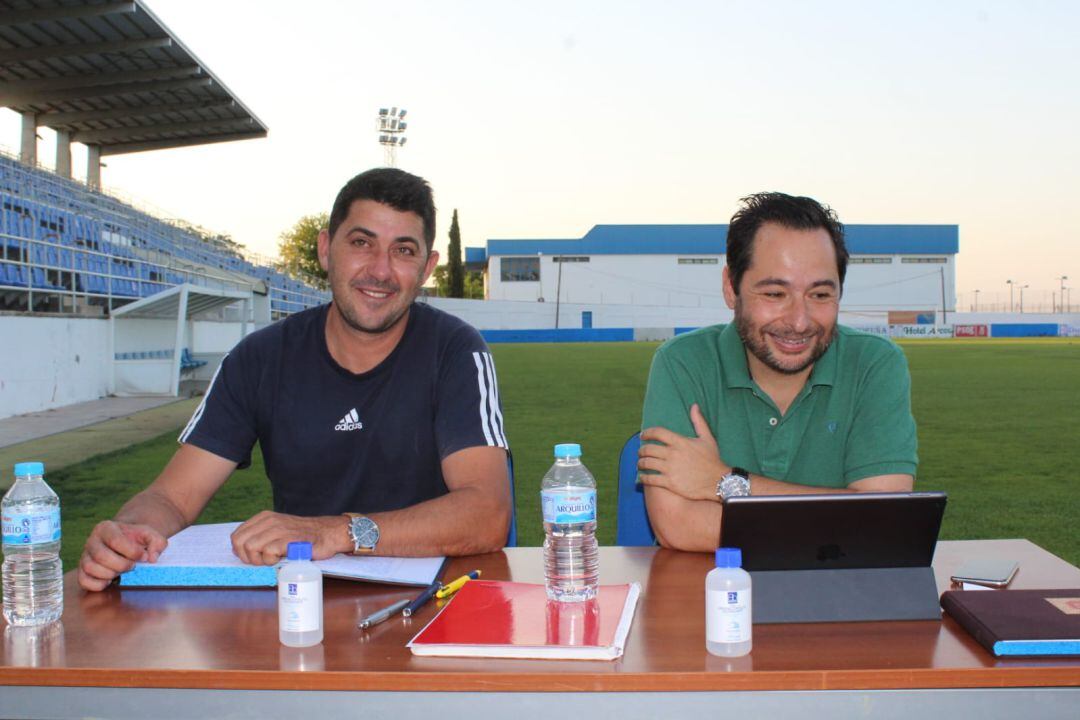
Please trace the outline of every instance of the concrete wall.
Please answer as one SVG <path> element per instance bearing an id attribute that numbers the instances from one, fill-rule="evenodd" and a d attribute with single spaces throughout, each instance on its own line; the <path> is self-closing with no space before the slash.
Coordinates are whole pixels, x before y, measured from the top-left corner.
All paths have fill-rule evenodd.
<path id="1" fill-rule="evenodd" d="M 100 398 L 118 392 L 114 375 L 114 353 L 168 349 L 174 341 L 175 320 L 129 319 L 132 324 L 119 332 L 115 348 L 109 319 L 12 315 L 0 315 L 0 418 L 45 410 Z M 216 369 L 223 355 L 241 339 L 241 323 L 192 321 L 186 332 L 187 344 L 194 356 L 208 362 L 188 377 L 198 380 L 208 380 Z M 144 361 L 126 363 L 132 368 L 138 364 L 137 375 L 127 379 L 129 393 L 136 386 L 167 386 L 172 360 Z"/>
<path id="2" fill-rule="evenodd" d="M 725 260 L 724 255 L 590 255 L 587 262 L 556 262 L 553 256 L 537 256 L 541 274 L 536 281 L 501 281 L 501 255 L 488 259 L 487 292 L 490 300 L 551 303 L 559 296 L 563 303 L 577 304 L 653 306 L 668 309 L 693 307 L 724 308 L 721 278 Z M 849 264 L 841 307 L 850 312 L 885 313 L 889 310 L 941 310 L 943 296 L 942 279 L 944 274 L 944 295 L 949 311 L 955 307 L 955 256 L 931 255 L 917 257 L 943 259 L 944 263 L 914 263 L 915 256 L 874 256 L 880 263 L 853 262 Z M 858 256 L 864 261 L 872 256 Z"/>
<path id="3" fill-rule="evenodd" d="M 35 316 L 0 316 L 0 336 L 2 343 L 0 354 L 0 418 L 38 411 L 99 398 L 112 392 L 112 352 L 109 321 L 104 319 L 58 318 Z"/>

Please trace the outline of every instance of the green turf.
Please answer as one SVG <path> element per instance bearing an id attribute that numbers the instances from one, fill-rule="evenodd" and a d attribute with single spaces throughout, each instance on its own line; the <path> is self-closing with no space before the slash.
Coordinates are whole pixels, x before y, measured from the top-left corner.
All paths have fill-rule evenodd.
<path id="1" fill-rule="evenodd" d="M 1072 474 L 1080 461 L 1080 340 L 1041 340 L 912 341 L 901 343 L 910 361 L 913 383 L 913 406 L 919 429 L 919 489 L 946 490 L 950 496 L 942 538 L 1025 537 L 1076 564 L 1080 564 L 1080 510 Z M 639 425 L 644 386 L 655 343 L 493 345 L 504 412 L 515 463 L 519 544 L 534 545 L 541 541 L 538 495 L 539 481 L 550 464 L 552 446 L 558 442 L 581 442 L 585 462 L 597 477 L 600 490 L 600 543 L 614 544 L 617 456 L 623 442 Z M 65 567 L 73 567 L 84 539 L 96 521 L 112 514 L 125 498 L 150 482 L 175 448 L 175 433 L 49 475 L 49 480 L 62 496 Z M 256 451 L 252 469 L 237 474 L 216 497 L 201 520 L 213 522 L 242 519 L 271 504 L 260 456 Z"/>

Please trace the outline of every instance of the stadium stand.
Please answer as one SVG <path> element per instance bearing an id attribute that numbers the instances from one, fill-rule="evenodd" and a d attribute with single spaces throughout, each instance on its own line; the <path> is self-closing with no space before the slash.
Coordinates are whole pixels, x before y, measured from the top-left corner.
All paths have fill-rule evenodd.
<path id="1" fill-rule="evenodd" d="M 105 314 L 126 303 L 183 283 L 230 289 L 254 288 L 257 293 L 270 295 L 272 319 L 327 301 L 327 293 L 294 279 L 269 266 L 257 264 L 244 257 L 239 247 L 207 238 L 152 216 L 114 197 L 40 168 L 31 168 L 6 155 L 0 153 L 0 309 L 9 310 L 96 313 Z"/>
<path id="2" fill-rule="evenodd" d="M 269 297 L 271 319 L 326 301 L 328 294 L 285 275 L 236 246 L 184 225 L 162 220 L 100 189 L 100 159 L 108 156 L 266 137 L 267 126 L 141 2 L 99 2 L 95 0 L 20 0 L 16 3 L 0 2 L 0 105 L 22 116 L 22 146 L 18 160 L 0 153 L 0 310 L 62 312 L 104 316 L 123 305 L 183 284 L 252 292 Z M 36 130 L 41 125 L 56 131 L 56 172 L 46 171 L 38 164 Z M 81 143 L 87 150 L 86 185 L 72 180 L 70 143 Z"/>

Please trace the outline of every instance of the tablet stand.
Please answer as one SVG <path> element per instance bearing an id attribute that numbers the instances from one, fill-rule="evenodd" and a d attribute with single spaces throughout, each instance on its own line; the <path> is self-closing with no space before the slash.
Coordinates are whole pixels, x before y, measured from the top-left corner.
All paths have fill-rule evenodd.
<path id="1" fill-rule="evenodd" d="M 931 567 L 886 568 L 750 571 L 752 579 L 753 623 L 790 623 L 904 620 L 940 620 L 941 612 L 934 574 Z"/>

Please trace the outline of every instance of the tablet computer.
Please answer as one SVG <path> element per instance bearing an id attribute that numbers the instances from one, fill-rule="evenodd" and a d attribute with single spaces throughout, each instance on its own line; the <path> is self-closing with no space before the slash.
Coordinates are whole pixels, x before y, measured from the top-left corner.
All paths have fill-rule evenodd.
<path id="1" fill-rule="evenodd" d="M 946 494 L 941 492 L 915 492 L 911 493 L 866 493 L 732 497 L 724 502 L 720 546 L 741 548 L 744 569 L 752 571 L 873 568 L 925 567 L 931 564 L 946 503 Z"/>

